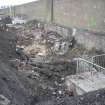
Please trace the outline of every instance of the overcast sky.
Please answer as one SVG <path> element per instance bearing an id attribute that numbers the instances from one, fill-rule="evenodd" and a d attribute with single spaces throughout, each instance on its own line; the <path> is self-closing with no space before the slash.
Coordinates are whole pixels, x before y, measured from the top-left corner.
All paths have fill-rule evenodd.
<path id="1" fill-rule="evenodd" d="M 0 6 L 4 6 L 13 5 L 18 5 L 30 2 L 34 1 L 38 1 L 36 0 L 0 0 Z"/>

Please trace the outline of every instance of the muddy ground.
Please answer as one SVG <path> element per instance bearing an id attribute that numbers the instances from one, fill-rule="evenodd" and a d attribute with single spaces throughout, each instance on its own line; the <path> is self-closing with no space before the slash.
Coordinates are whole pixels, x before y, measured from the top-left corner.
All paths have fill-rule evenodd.
<path id="1" fill-rule="evenodd" d="M 15 59 L 19 59 L 20 57 L 16 52 L 16 44 L 17 36 L 16 38 L 17 32 L 18 30 L 10 30 L 6 32 L 0 32 L 0 95 L 2 95 L 9 100 L 8 103 L 9 104 L 6 104 L 5 100 L 4 99 L 4 104 L 2 103 L 0 105 L 100 105 L 105 105 L 105 100 L 104 102 L 105 96 L 105 91 L 103 90 L 102 90 L 84 95 L 84 96 L 77 97 L 73 97 L 73 94 L 66 91 L 66 87 L 64 83 L 65 80 L 63 79 L 68 75 L 75 74 L 76 66 L 75 62 L 71 61 L 73 60 L 68 61 L 64 60 L 51 63 L 35 63 L 28 65 L 27 66 L 26 70 L 16 70 L 18 69 L 16 65 L 15 66 L 12 60 Z M 77 54 L 77 50 L 73 50 L 72 50 L 70 55 L 70 52 L 69 55 L 71 59 Z M 78 51 L 80 51 L 80 54 L 83 54 L 83 52 L 79 50 L 81 49 L 82 48 L 78 48 Z M 0 102 L 2 102 L 2 99 L 0 97 Z M 76 53 L 74 55 L 73 51 Z"/>
<path id="2" fill-rule="evenodd" d="M 65 97 L 65 90 L 64 81 L 65 75 L 74 74 L 75 72 L 75 67 L 76 67 L 74 62 L 71 62 L 74 66 L 70 65 L 70 62 L 64 62 L 65 61 L 60 62 L 50 63 L 51 64 L 43 63 L 35 63 L 27 66 L 26 69 L 28 70 L 22 71 L 23 70 L 18 71 L 17 67 L 12 60 L 15 59 L 19 59 L 20 57 L 16 52 L 16 36 L 17 30 L 10 30 L 7 32 L 0 32 L 0 62 L 1 60 L 0 66 L 1 64 L 0 68 L 1 82 L 0 81 L 1 86 L 0 90 L 2 95 L 3 95 L 9 99 L 13 105 L 24 105 L 23 103 L 30 103 L 33 105 L 35 105 L 32 103 L 36 103 L 47 99 L 58 98 Z M 29 102 L 26 101 L 28 100 Z M 30 105 L 28 104 L 27 104 L 26 105 Z"/>

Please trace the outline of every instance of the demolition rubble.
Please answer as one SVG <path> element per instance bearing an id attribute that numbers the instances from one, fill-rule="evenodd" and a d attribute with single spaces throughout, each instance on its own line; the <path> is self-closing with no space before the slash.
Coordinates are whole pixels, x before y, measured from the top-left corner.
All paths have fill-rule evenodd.
<path id="1" fill-rule="evenodd" d="M 75 65 L 73 62 L 67 61 L 64 59 L 65 60 L 61 60 L 61 57 L 65 55 L 72 47 L 75 41 L 73 37 L 71 41 L 69 38 L 69 36 L 65 38 L 61 35 L 58 33 L 54 31 L 45 30 L 44 27 L 44 25 L 40 23 L 28 23 L 21 29 L 17 29 L 16 42 L 16 52 L 19 57 L 15 60 L 13 60 L 13 63 L 15 63 L 15 66 L 18 70 L 29 78 L 35 81 L 35 80 L 39 80 L 40 82 L 36 88 L 38 87 L 38 92 L 41 87 L 41 91 L 37 94 L 43 94 L 47 95 L 45 96 L 50 95 L 50 97 L 55 97 L 59 99 L 60 97 L 71 96 L 73 95 L 73 93 L 66 90 L 66 87 L 64 83 L 64 75 L 67 75 L 68 73 L 73 74 L 75 73 Z M 74 66 L 74 67 L 70 65 L 69 67 L 69 65 L 71 62 Z M 72 67 L 73 71 L 69 71 Z M 59 59 L 58 60 L 58 61 L 55 60 Z M 50 80 L 51 82 L 51 83 L 49 82 Z M 66 67 L 66 72 L 65 70 Z M 43 91 L 42 93 L 40 92 Z"/>
<path id="2" fill-rule="evenodd" d="M 69 105 L 70 102 L 72 104 L 71 105 L 75 104 L 74 100 L 76 100 L 74 98 L 70 98 L 70 97 L 75 96 L 74 95 L 72 91 L 68 91 L 67 87 L 65 83 L 65 77 L 69 75 L 74 75 L 76 72 L 76 63 L 72 61 L 73 57 L 83 55 L 85 51 L 86 53 L 86 49 L 77 45 L 74 38 L 70 36 L 66 36 L 66 37 L 62 36 L 59 32 L 48 30 L 44 27 L 44 24 L 36 21 L 32 21 L 24 25 L 18 25 L 8 26 L 8 31 L 5 29 L 4 31 L 0 31 L 0 60 L 1 58 L 0 65 L 0 97 L 0 104 L 3 105 L 62 105 L 64 104 L 61 102 L 63 102 L 67 103 L 63 105 L 65 105 Z M 75 98 L 81 101 L 81 97 L 79 98 Z M 85 102 L 85 98 L 83 98 L 83 102 Z M 93 93 L 96 95 L 99 93 Z M 91 98 L 92 101 L 95 98 Z"/>
<path id="3" fill-rule="evenodd" d="M 71 36 L 69 36 L 65 38 L 56 32 L 47 30 L 44 29 L 44 25 L 39 23 L 35 23 L 37 24 L 31 24 L 31 27 L 29 23 L 26 28 L 25 26 L 23 29 L 19 30 L 18 34 L 17 35 L 17 44 L 16 49 L 17 53 L 20 53 L 20 50 L 31 60 L 43 62 L 51 62 L 56 55 L 56 57 L 58 56 L 62 56 L 66 54 L 69 50 L 71 47 L 72 49 L 73 44 L 75 44 L 74 38 L 72 36 L 71 40 L 69 37 Z"/>

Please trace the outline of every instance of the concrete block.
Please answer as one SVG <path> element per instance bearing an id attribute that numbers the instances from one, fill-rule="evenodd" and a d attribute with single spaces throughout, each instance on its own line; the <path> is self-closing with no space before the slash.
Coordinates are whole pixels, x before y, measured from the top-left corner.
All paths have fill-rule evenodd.
<path id="1" fill-rule="evenodd" d="M 66 85 L 71 92 L 71 89 L 74 93 L 74 95 L 80 95 L 90 92 L 105 88 L 105 75 L 99 72 L 92 72 L 94 73 L 88 72 L 84 72 L 86 73 L 82 73 L 78 75 L 72 75 L 67 77 L 66 80 Z"/>

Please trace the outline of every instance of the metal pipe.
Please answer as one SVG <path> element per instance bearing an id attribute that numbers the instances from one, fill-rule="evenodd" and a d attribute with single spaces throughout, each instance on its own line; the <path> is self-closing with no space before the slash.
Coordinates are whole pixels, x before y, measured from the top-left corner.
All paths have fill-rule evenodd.
<path id="1" fill-rule="evenodd" d="M 100 54 L 102 55 L 96 55 L 92 57 L 92 58 L 105 55 L 105 54 Z"/>
<path id="2" fill-rule="evenodd" d="M 79 60 L 77 60 L 77 71 L 75 72 L 79 73 Z"/>
<path id="3" fill-rule="evenodd" d="M 51 0 L 51 21 L 53 24 L 54 18 L 54 0 Z"/>
<path id="4" fill-rule="evenodd" d="M 12 17 L 12 7 L 10 6 L 9 5 L 10 17 Z"/>

